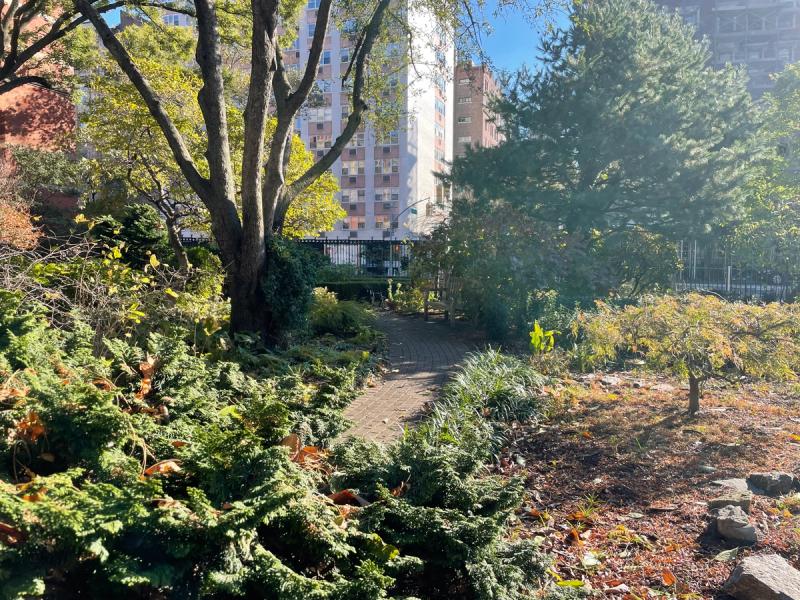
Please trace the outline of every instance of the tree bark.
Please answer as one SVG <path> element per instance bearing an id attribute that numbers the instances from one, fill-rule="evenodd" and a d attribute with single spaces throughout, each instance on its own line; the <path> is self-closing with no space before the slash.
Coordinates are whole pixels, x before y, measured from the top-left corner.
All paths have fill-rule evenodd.
<path id="1" fill-rule="evenodd" d="M 171 248 L 176 257 L 180 271 L 187 274 L 190 270 L 191 266 L 186 250 L 181 241 L 179 229 L 174 221 L 167 220 L 167 226 L 168 240 Z"/>
<path id="2" fill-rule="evenodd" d="M 701 394 L 700 390 L 701 380 L 691 373 L 689 375 L 689 415 L 694 415 L 698 413 L 700 409 L 700 396 Z"/>

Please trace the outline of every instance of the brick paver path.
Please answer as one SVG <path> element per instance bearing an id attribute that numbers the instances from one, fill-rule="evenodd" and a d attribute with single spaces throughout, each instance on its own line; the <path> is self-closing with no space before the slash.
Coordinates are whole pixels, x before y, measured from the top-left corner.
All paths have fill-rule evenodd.
<path id="1" fill-rule="evenodd" d="M 427 401 L 431 400 L 455 367 L 472 347 L 445 324 L 440 322 L 426 322 L 420 318 L 401 317 L 393 313 L 382 313 L 378 320 L 377 326 L 386 333 L 389 347 L 389 371 L 378 385 L 368 389 L 348 406 L 344 413 L 355 425 L 343 435 L 354 435 L 378 441 L 389 441 L 401 435 L 405 424 L 411 423 L 420 416 Z"/>

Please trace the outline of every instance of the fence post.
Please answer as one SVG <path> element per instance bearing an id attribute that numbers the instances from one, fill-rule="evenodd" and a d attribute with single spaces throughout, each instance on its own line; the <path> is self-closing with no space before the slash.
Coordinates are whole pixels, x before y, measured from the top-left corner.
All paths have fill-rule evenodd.
<path id="1" fill-rule="evenodd" d="M 728 264 L 727 268 L 726 279 L 726 292 L 729 293 L 731 292 L 731 274 L 732 266 Z"/>

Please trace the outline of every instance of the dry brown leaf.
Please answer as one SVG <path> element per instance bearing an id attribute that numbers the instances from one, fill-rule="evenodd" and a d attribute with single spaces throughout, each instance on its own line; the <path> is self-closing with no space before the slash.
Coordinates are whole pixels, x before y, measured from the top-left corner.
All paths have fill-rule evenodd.
<path id="1" fill-rule="evenodd" d="M 17 422 L 16 426 L 16 430 L 21 436 L 27 438 L 30 442 L 35 442 L 45 433 L 45 429 L 37 413 L 32 410 L 24 418 Z"/>
<path id="2" fill-rule="evenodd" d="M 144 470 L 143 475 L 146 477 L 158 474 L 166 475 L 172 473 L 181 473 L 180 461 L 175 459 L 166 459 L 156 463 Z"/>
<path id="3" fill-rule="evenodd" d="M 7 545 L 14 545 L 24 540 L 26 537 L 25 533 L 18 529 L 12 526 L 2 522 L 0 522 L 0 543 Z"/>
<path id="4" fill-rule="evenodd" d="M 677 580 L 674 574 L 668 569 L 662 569 L 662 581 L 665 586 L 672 586 L 676 584 Z"/>
<path id="5" fill-rule="evenodd" d="M 397 498 L 402 497 L 409 488 L 411 486 L 406 482 L 401 482 L 401 484 L 394 488 L 390 490 L 391 495 Z"/>
<path id="6" fill-rule="evenodd" d="M 105 378 L 95 378 L 92 382 L 95 386 L 102 390 L 107 391 L 111 391 L 114 387 L 113 383 L 109 380 Z"/>
<path id="7" fill-rule="evenodd" d="M 288 447 L 290 450 L 290 455 L 293 461 L 300 451 L 302 447 L 302 442 L 300 438 L 297 434 L 292 433 L 283 438 L 280 442 L 280 445 Z"/>
<path id="8" fill-rule="evenodd" d="M 327 495 L 336 505 L 349 505 L 361 507 L 371 504 L 366 500 L 352 491 L 352 490 L 346 489 Z"/>

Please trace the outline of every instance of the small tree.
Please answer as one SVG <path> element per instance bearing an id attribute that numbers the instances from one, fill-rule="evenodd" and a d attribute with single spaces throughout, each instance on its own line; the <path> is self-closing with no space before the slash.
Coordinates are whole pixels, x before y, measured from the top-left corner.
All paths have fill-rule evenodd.
<path id="1" fill-rule="evenodd" d="M 614 359 L 621 353 L 631 352 L 642 355 L 650 368 L 660 371 L 670 371 L 689 380 L 689 414 L 699 412 L 703 383 L 712 378 L 726 379 L 736 374 L 769 379 L 795 379 L 800 365 L 800 305 L 771 303 L 762 305 L 728 302 L 717 297 L 697 294 L 682 296 L 647 297 L 638 305 L 620 309 L 601 303 L 597 312 L 584 322 L 586 341 L 598 361 Z"/>

